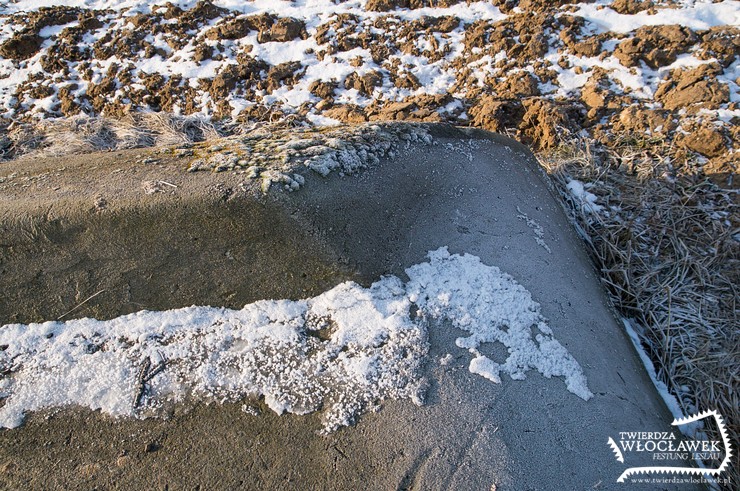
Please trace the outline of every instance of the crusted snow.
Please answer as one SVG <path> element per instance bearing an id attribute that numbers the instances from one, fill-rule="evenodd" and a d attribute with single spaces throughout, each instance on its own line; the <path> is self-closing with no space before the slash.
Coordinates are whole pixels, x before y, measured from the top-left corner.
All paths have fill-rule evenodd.
<path id="1" fill-rule="evenodd" d="M 603 206 L 596 204 L 597 196 L 586 190 L 586 185 L 580 181 L 572 179 L 568 181 L 566 186 L 572 195 L 583 208 L 587 212 L 593 214 L 597 214 L 603 210 Z"/>
<path id="2" fill-rule="evenodd" d="M 473 354 L 470 371 L 498 383 L 502 372 L 520 380 L 534 368 L 546 377 L 563 376 L 568 390 L 585 399 L 592 397 L 579 364 L 555 338 L 528 291 L 496 267 L 484 265 L 477 256 L 451 254 L 444 247 L 429 253 L 429 261 L 408 268 L 408 283 L 390 275 L 366 288 L 349 281 L 313 298 L 298 301 L 265 299 L 236 310 L 208 307 L 192 307 L 160 312 L 144 311 L 105 321 L 89 319 L 23 325 L 14 323 L 0 329 L 0 427 L 19 427 L 26 412 L 76 404 L 114 416 L 154 416 L 174 403 L 190 400 L 246 402 L 246 412 L 260 399 L 276 413 L 306 414 L 322 410 L 325 432 L 350 424 L 364 411 L 387 399 L 409 399 L 421 405 L 424 385 L 421 369 L 428 350 L 427 329 L 443 329 L 450 326 L 467 331 L 470 336 L 457 339 L 457 345 Z M 484 344 L 499 342 L 508 348 L 508 359 L 496 361 L 478 352 Z M 413 303 L 417 308 L 416 315 L 411 315 Z"/>
<path id="3" fill-rule="evenodd" d="M 141 312 L 106 321 L 89 319 L 26 325 L 9 325 L 0 330 L 0 345 L 9 345 L 1 354 L 2 365 L 10 367 L 14 374 L 0 381 L 0 392 L 8 397 L 0 411 L 0 426 L 13 427 L 21 424 L 24 412 L 73 404 L 96 409 L 115 416 L 136 416 L 142 412 L 133 405 L 140 366 L 149 357 L 153 366 L 166 359 L 165 369 L 150 380 L 143 410 L 158 409 L 169 403 L 189 398 L 222 401 L 263 398 L 268 407 L 278 413 L 306 414 L 324 408 L 324 428 L 329 431 L 351 423 L 354 416 L 371 401 L 388 398 L 406 398 L 421 402 L 419 365 L 428 348 L 423 327 L 411 322 L 402 282 L 390 277 L 365 288 L 348 281 L 312 299 L 299 301 L 279 300 L 259 301 L 236 311 L 222 308 L 194 307 L 162 312 Z M 322 342 L 318 332 L 327 332 L 327 340 Z"/>
<path id="4" fill-rule="evenodd" d="M 455 327 L 468 332 L 470 336 L 457 338 L 456 345 L 471 352 L 475 357 L 470 365 L 470 371 L 495 381 L 501 371 L 516 380 L 524 379 L 528 370 L 535 369 L 546 377 L 559 376 L 564 377 L 568 390 L 586 400 L 592 396 L 587 386 L 586 379 L 578 363 L 552 335 L 550 327 L 540 312 L 540 305 L 533 300 L 529 292 L 509 275 L 500 271 L 497 267 L 483 264 L 478 257 L 471 255 L 451 255 L 445 247 L 428 254 L 430 261 L 413 266 L 405 271 L 411 280 L 406 287 L 411 300 L 417 304 L 421 312 L 433 318 L 445 318 Z M 508 349 L 509 357 L 499 364 L 482 354 L 479 349 L 486 343 L 501 343 Z"/>

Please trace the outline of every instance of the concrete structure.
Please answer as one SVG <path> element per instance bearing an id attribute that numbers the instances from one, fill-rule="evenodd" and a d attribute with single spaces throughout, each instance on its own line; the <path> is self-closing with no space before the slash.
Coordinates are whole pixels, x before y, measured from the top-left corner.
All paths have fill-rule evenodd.
<path id="1" fill-rule="evenodd" d="M 587 402 L 566 391 L 562 381 L 531 372 L 525 380 L 494 384 L 468 371 L 469 354 L 453 345 L 460 332 L 440 326 L 430 328 L 427 403 L 420 408 L 406 401 L 385 403 L 377 413 L 364 414 L 356 425 L 327 436 L 317 436 L 318 416 L 247 415 L 236 406 L 177 406 L 169 419 L 112 420 L 95 412 L 76 410 L 30 415 L 23 428 L 0 431 L 0 477 L 11 486 L 119 487 L 237 489 L 445 489 L 472 490 L 633 489 L 615 481 L 629 465 L 618 462 L 606 441 L 624 431 L 670 431 L 671 419 L 607 301 L 594 269 L 566 216 L 551 195 L 530 152 L 512 140 L 482 132 L 440 127 L 432 130 L 435 144 L 414 144 L 360 174 L 348 177 L 307 175 L 304 188 L 292 193 L 273 189 L 265 197 L 236 174 L 183 173 L 184 164 L 172 156 L 155 165 L 137 164 L 141 151 L 0 164 L 0 212 L 2 231 L 0 250 L 0 324 L 55 319 L 98 290 L 105 290 L 66 318 L 86 316 L 108 318 L 142 309 L 159 310 L 198 304 L 238 307 L 262 298 L 305 298 L 350 278 L 367 285 L 386 273 L 404 277 L 404 268 L 424 261 L 427 251 L 448 245 L 450 252 L 472 254 L 512 275 L 540 304 L 557 338 L 582 366 L 594 397 Z M 160 179 L 176 186 L 151 195 L 141 192 L 141 182 Z M 438 363 L 448 352 L 454 356 L 448 366 Z M 645 489 L 674 489 L 650 483 Z M 535 225 L 543 227 L 539 243 Z"/>

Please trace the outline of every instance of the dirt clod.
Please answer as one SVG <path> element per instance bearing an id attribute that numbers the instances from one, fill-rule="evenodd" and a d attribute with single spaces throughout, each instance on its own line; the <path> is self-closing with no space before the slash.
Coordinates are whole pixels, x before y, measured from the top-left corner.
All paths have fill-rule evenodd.
<path id="1" fill-rule="evenodd" d="M 666 109 L 673 110 L 694 105 L 706 108 L 717 109 L 721 104 L 729 102 L 729 86 L 718 81 L 716 77 L 723 70 L 718 63 L 711 63 L 690 69 L 678 69 L 671 72 L 669 79 L 660 86 L 655 94 L 655 100 L 662 102 Z"/>
<path id="2" fill-rule="evenodd" d="M 367 121 L 364 111 L 358 106 L 349 104 L 344 104 L 335 106 L 323 112 L 324 116 L 338 120 L 342 122 L 353 124 Z"/>
<path id="3" fill-rule="evenodd" d="M 6 58 L 17 60 L 23 60 L 32 57 L 40 50 L 43 40 L 38 34 L 32 33 L 19 33 L 0 45 L 0 55 Z"/>
<path id="4" fill-rule="evenodd" d="M 703 127 L 687 135 L 680 140 L 680 144 L 690 150 L 694 151 L 707 157 L 717 157 L 726 152 L 726 143 L 722 133 L 715 128 L 711 127 Z"/>
<path id="5" fill-rule="evenodd" d="M 622 64 L 628 67 L 639 66 L 640 61 L 645 62 L 651 69 L 669 65 L 677 59 L 678 55 L 687 51 L 698 39 L 695 33 L 689 28 L 676 25 L 660 25 L 658 26 L 645 26 L 638 29 L 633 37 L 621 42 L 617 47 L 614 54 Z"/>
<path id="6" fill-rule="evenodd" d="M 541 149 L 551 148 L 557 146 L 564 134 L 574 126 L 568 106 L 543 98 L 531 98 L 523 101 L 524 113 L 519 128 L 524 139 Z"/>
<path id="7" fill-rule="evenodd" d="M 344 81 L 344 87 L 347 89 L 353 89 L 357 90 L 364 95 L 371 95 L 374 89 L 382 85 L 383 81 L 383 74 L 377 71 L 371 71 L 363 75 L 360 75 L 356 72 L 351 73 Z"/>
<path id="8" fill-rule="evenodd" d="M 641 0 L 615 0 L 608 6 L 612 9 L 621 14 L 636 14 L 654 7 L 653 1 L 649 0 L 639 1 Z"/>

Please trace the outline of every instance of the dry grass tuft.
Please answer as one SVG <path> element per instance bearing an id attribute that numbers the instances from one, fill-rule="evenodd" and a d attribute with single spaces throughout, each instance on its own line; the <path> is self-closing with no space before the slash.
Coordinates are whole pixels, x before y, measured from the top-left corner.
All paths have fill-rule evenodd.
<path id="1" fill-rule="evenodd" d="M 678 400 L 686 416 L 701 410 L 717 409 L 727 420 L 736 455 L 740 439 L 740 333 L 737 311 L 737 287 L 740 274 L 740 233 L 736 192 L 719 188 L 703 177 L 695 162 L 683 161 L 678 165 L 677 152 L 660 139 L 623 141 L 610 150 L 595 151 L 587 142 L 575 141 L 539 159 L 553 179 L 572 217 L 588 246 L 614 303 L 622 315 L 633 320 L 638 329 L 643 346 L 655 365 L 658 376 Z M 585 210 L 565 187 L 571 178 L 594 185 L 589 191 L 597 195 L 606 212 L 596 215 Z M 740 469 L 730 469 L 730 482 L 740 482 Z M 719 438 L 718 434 L 709 428 L 711 438 Z"/>
<path id="2" fill-rule="evenodd" d="M 6 135 L 0 143 L 0 159 L 7 160 L 27 156 L 40 157 L 87 153 L 96 151 L 158 146 L 168 146 L 201 141 L 218 138 L 233 131 L 231 127 L 195 117 L 181 117 L 163 113 L 137 113 L 121 119 L 81 116 L 64 119 L 45 120 L 35 123 L 13 123 L 6 130 Z"/>
<path id="3" fill-rule="evenodd" d="M 227 136 L 264 131 L 267 135 L 276 130 L 293 128 L 302 124 L 297 117 L 288 115 L 278 122 L 238 122 L 230 120 L 216 121 L 194 116 L 175 116 L 170 113 L 133 113 L 123 118 L 77 116 L 69 118 L 47 119 L 32 123 L 14 122 L 0 130 L 0 161 L 16 159 L 22 157 L 53 157 L 102 151 L 161 146 L 173 146 L 216 139 Z"/>

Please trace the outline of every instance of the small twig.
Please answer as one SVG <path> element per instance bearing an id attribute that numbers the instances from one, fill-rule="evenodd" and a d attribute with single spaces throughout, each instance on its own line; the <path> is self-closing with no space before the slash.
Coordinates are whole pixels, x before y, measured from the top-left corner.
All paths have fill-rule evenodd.
<path id="1" fill-rule="evenodd" d="M 160 180 L 157 181 L 160 183 L 174 188 L 178 188 L 178 186 L 174 184 L 170 183 L 166 181 Z"/>
<path id="2" fill-rule="evenodd" d="M 146 385 L 146 378 L 149 371 L 151 365 L 151 361 L 149 357 L 148 357 L 142 362 L 142 366 L 140 368 L 137 379 L 136 390 L 133 401 L 132 405 L 135 410 L 138 407 L 145 391 Z"/>
<path id="3" fill-rule="evenodd" d="M 107 290 L 103 289 L 95 293 L 71 309 L 60 316 L 56 319 L 58 321 L 75 311 L 81 307 L 86 303 Z"/>
<path id="4" fill-rule="evenodd" d="M 149 356 L 142 362 L 137 378 L 136 390 L 132 404 L 134 411 L 139 407 L 142 398 L 146 390 L 146 385 L 151 379 L 162 371 L 165 367 L 168 359 L 160 352 L 158 352 L 161 360 L 157 365 L 152 368 L 151 359 Z"/>
<path id="5" fill-rule="evenodd" d="M 166 366 L 167 360 L 161 353 L 159 353 L 162 361 L 158 364 L 152 369 L 150 371 L 146 377 L 145 382 L 149 382 L 152 378 L 164 370 L 165 366 Z"/>

